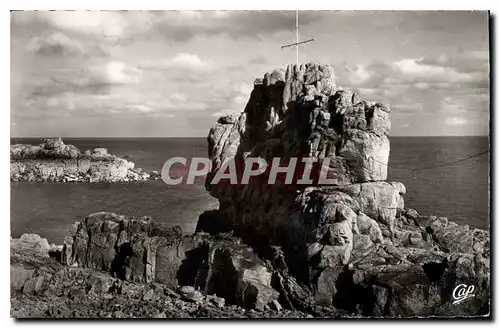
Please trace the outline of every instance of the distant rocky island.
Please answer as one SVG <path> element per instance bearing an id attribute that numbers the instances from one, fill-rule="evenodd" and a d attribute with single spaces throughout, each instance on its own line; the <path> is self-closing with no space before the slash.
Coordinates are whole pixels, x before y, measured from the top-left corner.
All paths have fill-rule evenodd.
<path id="1" fill-rule="evenodd" d="M 37 145 L 17 144 L 11 145 L 10 152 L 11 163 L 10 168 L 11 181 L 16 182 L 72 182 L 95 183 L 132 182 L 152 180 L 158 179 L 161 175 L 156 171 L 149 173 L 144 172 L 140 169 L 134 169 L 135 163 L 108 153 L 106 148 L 96 148 L 92 150 L 88 150 L 82 153 L 76 146 L 65 144 L 61 138 L 44 139 L 43 144 Z"/>
<path id="2" fill-rule="evenodd" d="M 177 227 L 169 227 L 148 217 L 133 218 L 106 212 L 92 214 L 74 225 L 71 234 L 61 246 L 50 246 L 47 241 L 35 235 L 25 235 L 18 239 L 11 239 L 11 315 L 15 317 L 108 318 L 144 317 L 159 318 L 273 318 L 448 317 L 491 316 L 490 294 L 490 235 L 488 231 L 454 223 L 443 217 L 419 215 L 415 210 L 405 208 L 403 197 L 407 190 L 401 182 L 387 182 L 387 166 L 390 150 L 390 109 L 381 104 L 361 100 L 359 96 L 335 85 L 331 67 L 313 62 L 275 70 L 256 81 L 244 113 L 221 117 L 208 135 L 208 154 L 215 164 L 206 181 L 206 188 L 220 203 L 219 210 L 201 213 L 195 235 L 186 235 Z M 253 184 L 243 185 L 209 184 L 214 175 L 228 159 L 244 160 L 248 156 L 272 158 L 311 157 L 331 159 L 329 169 L 337 183 L 327 186 L 312 186 Z M 474 286 L 473 295 L 457 294 L 456 289 Z"/>

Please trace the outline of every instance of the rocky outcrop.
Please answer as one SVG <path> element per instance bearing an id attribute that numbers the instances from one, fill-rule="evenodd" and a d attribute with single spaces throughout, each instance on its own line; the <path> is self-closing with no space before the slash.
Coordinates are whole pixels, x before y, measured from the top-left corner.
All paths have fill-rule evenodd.
<path id="1" fill-rule="evenodd" d="M 193 286 L 207 294 L 217 294 L 231 304 L 236 304 L 246 308 L 253 308 L 261 310 L 272 301 L 278 299 L 279 293 L 271 287 L 272 270 L 253 253 L 252 249 L 235 238 L 223 239 L 202 234 L 184 237 L 179 227 L 167 228 L 148 217 L 136 218 L 129 218 L 111 213 L 102 212 L 90 215 L 74 227 L 75 235 L 66 239 L 62 254 L 62 262 L 68 265 L 104 271 L 123 280 L 141 283 L 157 282 L 174 289 L 183 285 Z"/>
<path id="2" fill-rule="evenodd" d="M 305 313 L 284 309 L 266 305 L 263 311 L 242 307 L 235 304 L 226 304 L 225 299 L 214 294 L 203 294 L 191 286 L 182 286 L 170 288 L 164 284 L 155 282 L 141 283 L 114 277 L 107 272 L 94 269 L 64 265 L 60 263 L 61 251 L 59 247 L 49 246 L 46 240 L 36 235 L 24 235 L 18 239 L 11 239 L 11 316 L 15 318 L 178 318 L 303 318 L 312 316 Z"/>
<path id="3" fill-rule="evenodd" d="M 61 138 L 45 139 L 41 146 L 20 144 L 12 145 L 10 150 L 11 160 L 10 168 L 11 174 L 11 181 L 44 182 L 127 182 L 153 180 L 160 177 L 159 172 L 144 173 L 139 169 L 134 169 L 135 164 L 127 160 L 107 153 L 106 148 L 99 148 L 81 153 L 79 149 L 72 145 L 65 145 Z"/>
<path id="4" fill-rule="evenodd" d="M 11 274 L 12 312 L 22 317 L 117 317 L 116 310 L 121 310 L 120 317 L 151 317 L 165 313 L 162 317 L 308 317 L 306 313 L 283 309 L 278 301 L 281 294 L 272 287 L 273 271 L 272 266 L 258 257 L 249 246 L 230 235 L 211 236 L 205 233 L 185 236 L 178 227 L 168 228 L 146 217 L 132 218 L 105 212 L 92 214 L 73 225 L 73 234 L 67 237 L 63 246 L 50 246 L 46 240 L 36 235 L 24 235 L 18 239 L 11 239 Z M 76 312 L 68 304 L 81 303 Z M 113 299 L 114 307 L 107 305 L 108 299 Z"/>
<path id="5" fill-rule="evenodd" d="M 390 145 L 390 109 L 382 104 L 361 100 L 360 96 L 337 86 L 332 69 L 327 65 L 308 63 L 275 70 L 256 81 L 244 112 L 220 118 L 208 134 L 208 152 L 213 164 L 206 181 L 207 190 L 220 202 L 218 224 L 222 222 L 257 250 L 268 244 L 282 247 L 286 270 L 311 292 L 316 304 L 341 308 L 350 312 L 370 316 L 478 315 L 489 313 L 489 232 L 449 222 L 446 218 L 424 217 L 404 207 L 405 186 L 399 182 L 386 182 Z M 269 162 L 278 156 L 286 166 L 292 158 L 311 158 L 319 162 L 327 158 L 326 171 L 331 183 L 319 186 L 317 178 L 321 165 L 312 168 L 310 185 L 283 184 L 282 180 L 270 186 L 266 173 L 257 177 L 249 184 L 211 183 L 218 170 L 223 171 L 228 160 L 243 163 L 250 157 L 260 157 Z M 453 305 L 452 288 L 461 283 L 475 286 L 475 298 Z"/>

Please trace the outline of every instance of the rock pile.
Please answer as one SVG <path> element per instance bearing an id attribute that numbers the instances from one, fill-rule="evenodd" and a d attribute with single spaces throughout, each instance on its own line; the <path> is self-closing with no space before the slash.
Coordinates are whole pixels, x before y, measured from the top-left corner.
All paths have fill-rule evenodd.
<path id="1" fill-rule="evenodd" d="M 22 144 L 11 145 L 11 181 L 44 182 L 77 182 L 92 183 L 115 182 L 130 182 L 156 180 L 161 176 L 158 172 L 144 173 L 139 169 L 134 169 L 135 164 L 125 159 L 109 154 L 105 148 L 97 148 L 92 151 L 88 150 L 82 154 L 79 149 L 72 145 L 65 145 L 61 138 L 45 139 L 43 143 L 39 146 Z"/>

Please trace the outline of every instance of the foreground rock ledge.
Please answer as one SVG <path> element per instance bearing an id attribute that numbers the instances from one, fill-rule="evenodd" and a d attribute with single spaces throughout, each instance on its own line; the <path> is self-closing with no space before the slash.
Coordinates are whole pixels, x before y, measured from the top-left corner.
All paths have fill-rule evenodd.
<path id="1" fill-rule="evenodd" d="M 230 235 L 210 236 L 202 233 L 185 237 L 179 227 L 167 228 L 147 217 L 131 218 L 110 213 L 101 212 L 93 214 L 74 226 L 74 235 L 68 237 L 63 246 L 49 245 L 47 240 L 32 234 L 26 234 L 17 239 L 11 239 L 11 316 L 18 318 L 248 318 L 270 317 L 293 318 L 309 318 L 311 314 L 283 308 L 277 300 L 280 294 L 270 286 L 274 273 L 270 265 L 256 256 L 249 247 Z"/>
<path id="2" fill-rule="evenodd" d="M 67 237 L 63 246 L 49 245 L 48 241 L 36 235 L 25 234 L 18 239 L 11 239 L 11 316 L 19 318 L 47 317 L 58 318 L 173 318 L 208 317 L 212 318 L 263 317 L 296 318 L 327 317 L 332 318 L 374 316 L 378 317 L 447 316 L 487 315 L 489 311 L 489 273 L 488 234 L 480 230 L 473 230 L 448 222 L 443 218 L 418 216 L 415 211 L 409 210 L 403 214 L 407 230 L 427 235 L 427 247 L 383 245 L 369 251 L 356 252 L 348 265 L 330 265 L 332 248 L 318 245 L 311 262 L 321 263 L 315 267 L 325 267 L 314 274 L 316 282 L 306 285 L 290 275 L 282 249 L 274 244 L 260 249 L 262 255 L 229 233 L 183 235 L 179 227 L 168 228 L 148 217 L 134 218 L 103 212 L 93 214 L 73 226 L 73 235 Z M 451 291 L 459 282 L 476 286 L 474 297 L 453 306 Z M 456 239 L 460 236 L 463 244 L 473 245 L 462 253 Z M 426 233 L 432 227 L 442 233 Z M 439 250 L 444 244 L 447 250 Z"/>

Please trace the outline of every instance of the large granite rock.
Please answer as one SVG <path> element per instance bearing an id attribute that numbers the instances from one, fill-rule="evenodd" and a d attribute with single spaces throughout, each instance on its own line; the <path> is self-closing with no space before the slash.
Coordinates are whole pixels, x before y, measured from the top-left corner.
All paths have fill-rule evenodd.
<path id="1" fill-rule="evenodd" d="M 209 155 L 214 163 L 213 172 L 217 171 L 225 159 L 232 158 L 242 162 L 247 156 L 278 157 L 313 157 L 320 160 L 330 158 L 330 167 L 334 172 L 339 184 L 349 184 L 354 182 L 381 181 L 386 179 L 390 145 L 388 138 L 390 130 L 389 109 L 381 104 L 359 100 L 350 93 L 335 86 L 331 67 L 314 63 L 304 65 L 289 65 L 285 71 L 279 69 L 265 75 L 263 79 L 256 81 L 252 93 L 243 113 L 220 118 L 215 126 L 211 129 L 208 137 Z M 217 188 L 209 187 L 210 193 L 217 194 Z M 206 182 L 212 181 L 210 174 Z M 359 102 L 353 104 L 352 99 Z"/>
<path id="2" fill-rule="evenodd" d="M 404 208 L 405 186 L 399 182 L 386 182 L 390 148 L 389 135 L 390 131 L 389 108 L 379 103 L 361 100 L 360 96 L 337 86 L 331 66 L 313 63 L 302 65 L 290 65 L 285 69 L 277 69 L 257 80 L 243 113 L 220 118 L 208 134 L 208 152 L 213 164 L 206 180 L 206 189 L 220 201 L 218 222 L 222 222 L 257 250 L 268 244 L 280 245 L 284 252 L 284 267 L 313 297 L 317 305 L 338 307 L 353 313 L 373 316 L 472 315 L 489 312 L 489 232 L 449 222 L 446 218 L 424 217 Z M 310 185 L 299 185 L 295 176 L 292 184 L 288 185 L 279 180 L 273 185 L 268 184 L 268 174 L 258 175 L 248 184 L 212 183 L 217 174 L 228 169 L 224 164 L 232 158 L 238 170 L 248 157 L 263 157 L 269 165 L 274 157 L 285 159 L 311 157 L 319 162 L 328 158 L 328 185 L 318 185 L 319 166 L 313 166 Z M 452 305 L 452 289 L 459 283 L 472 284 L 477 288 L 476 298 L 459 306 Z M 466 263 L 473 265 L 469 271 L 464 270 Z"/>
<path id="3" fill-rule="evenodd" d="M 181 239 L 182 231 L 179 227 L 167 228 L 148 217 L 131 218 L 106 212 L 93 213 L 74 225 L 74 235 L 66 237 L 63 252 L 62 262 L 68 265 L 81 267 L 109 272 L 113 275 L 124 280 L 149 283 L 157 280 L 171 287 L 177 285 L 177 272 L 187 251 L 196 247 L 196 240 L 187 238 Z"/>

